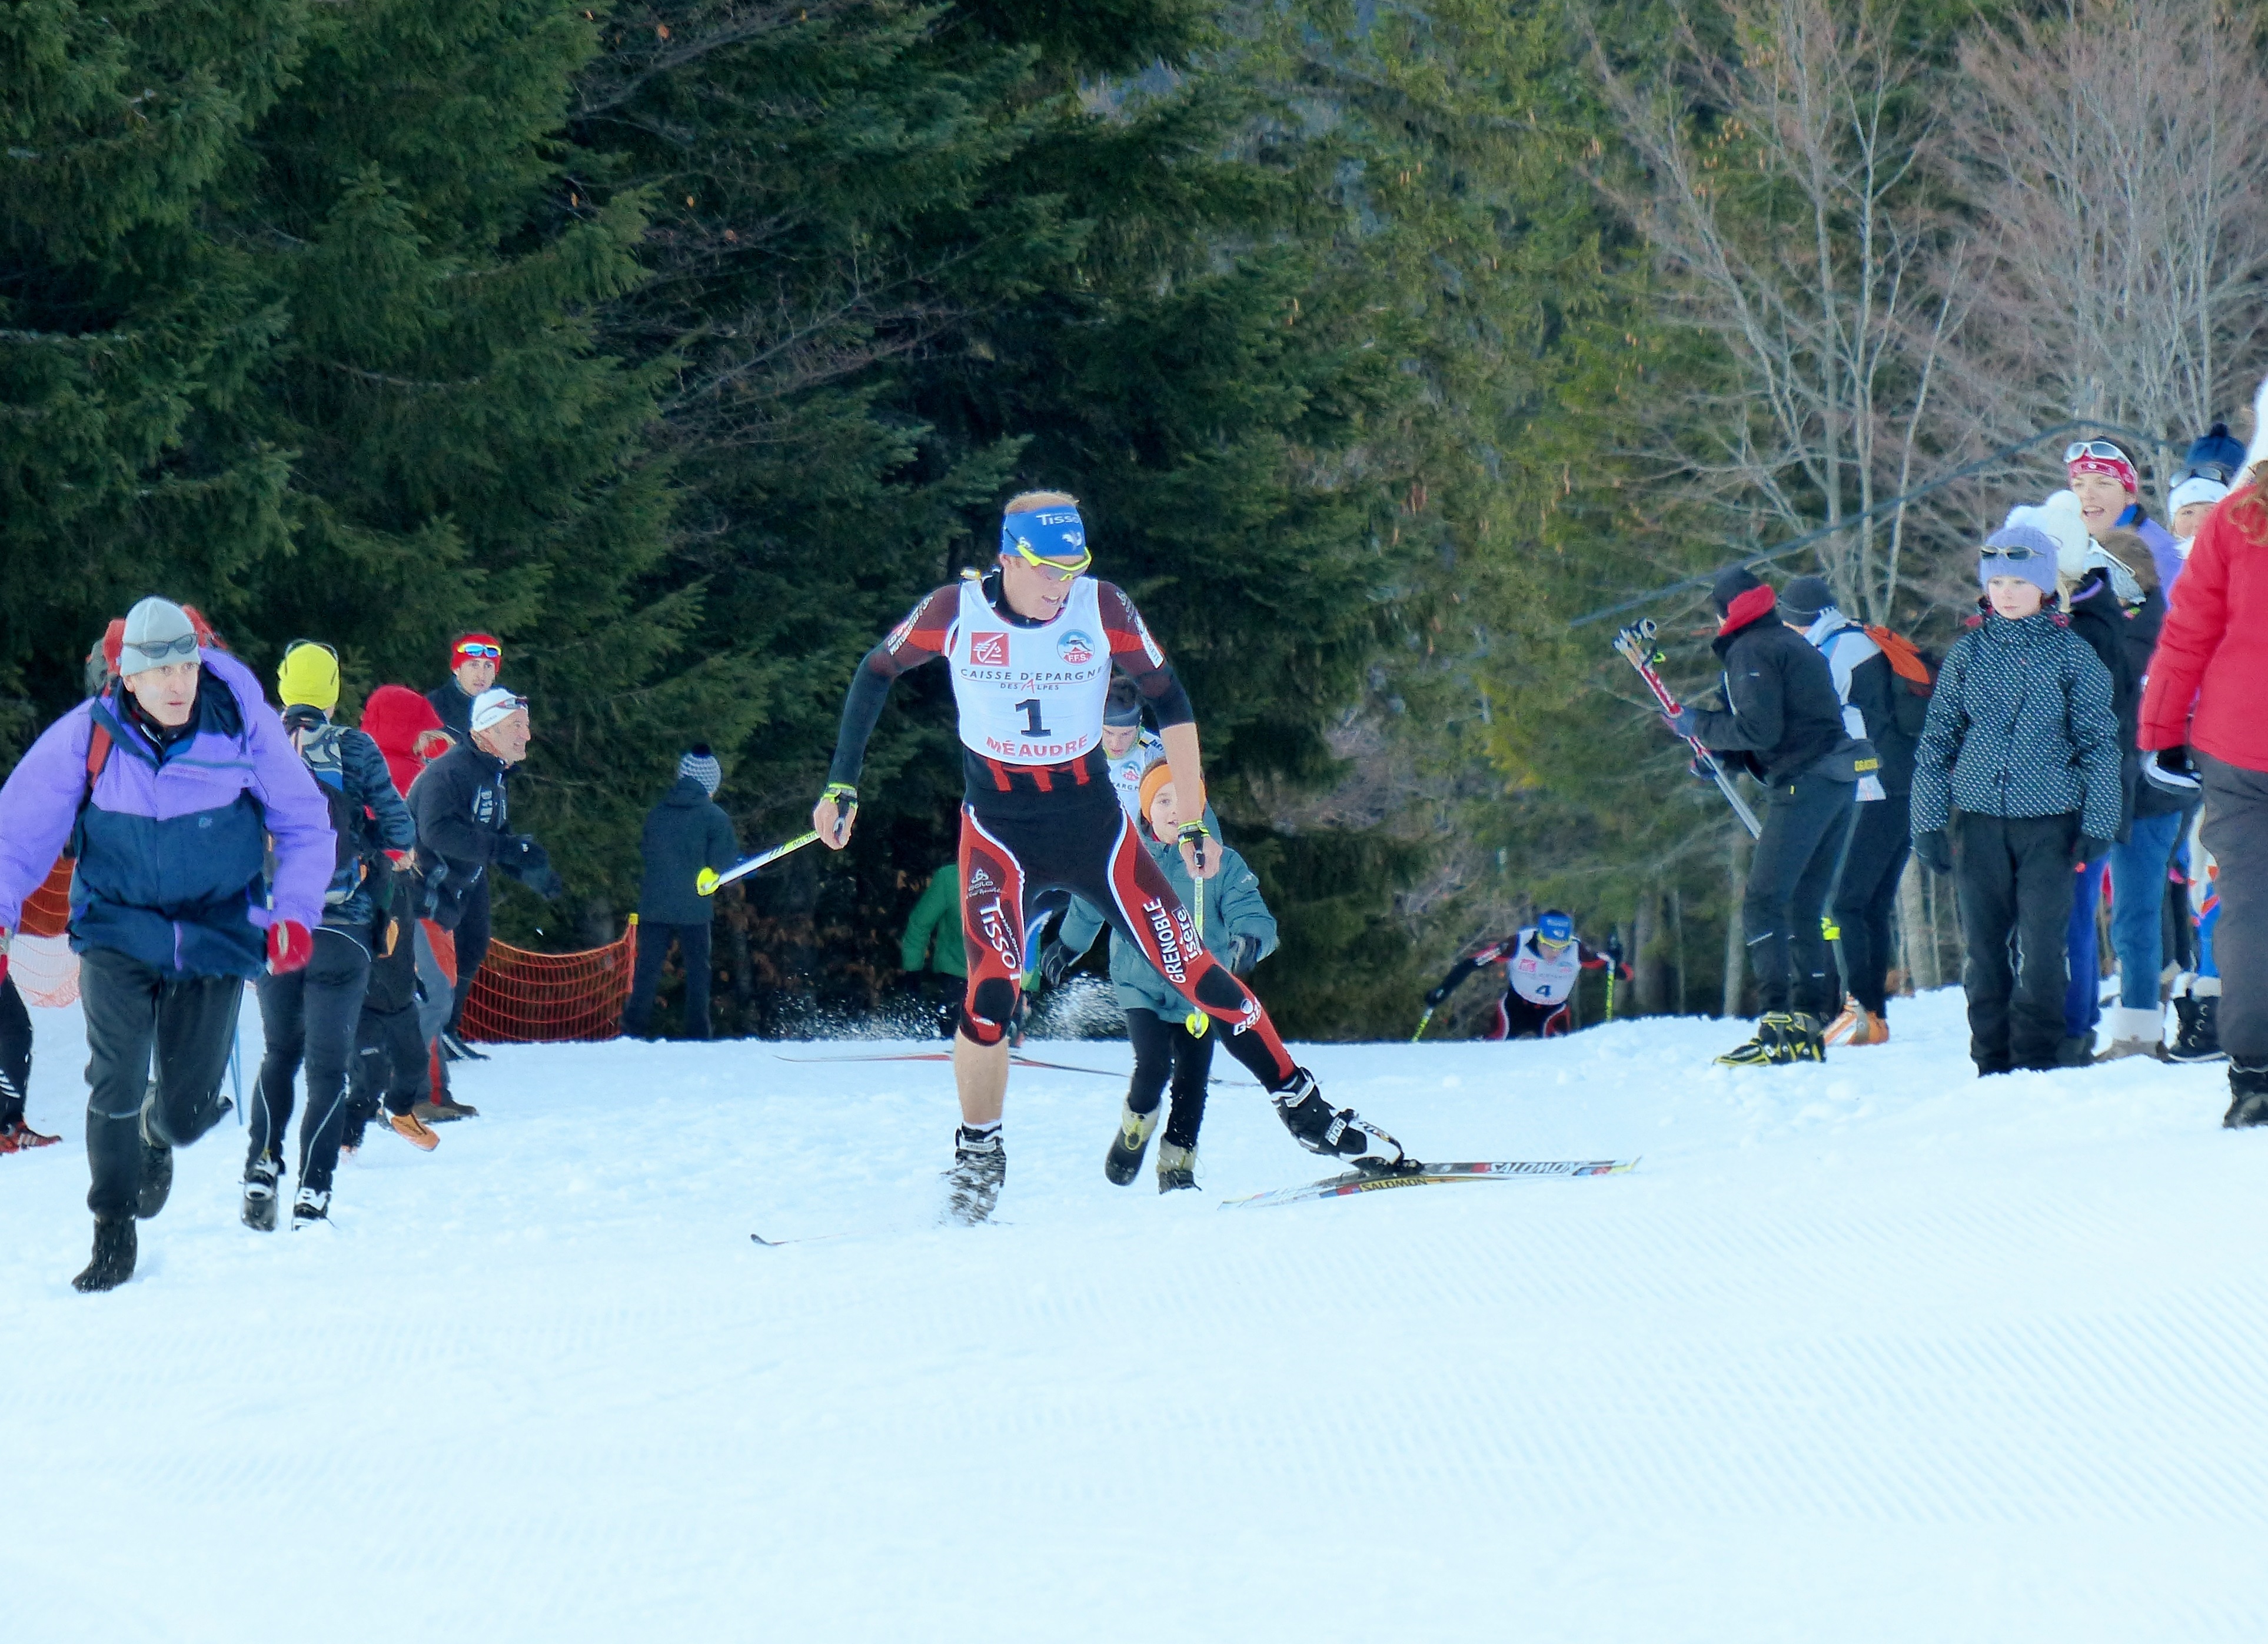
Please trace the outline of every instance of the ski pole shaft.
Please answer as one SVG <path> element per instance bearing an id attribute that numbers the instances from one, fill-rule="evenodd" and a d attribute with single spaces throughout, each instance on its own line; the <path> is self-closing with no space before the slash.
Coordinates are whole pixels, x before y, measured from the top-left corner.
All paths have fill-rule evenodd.
<path id="1" fill-rule="evenodd" d="M 1192 880 L 1194 896 L 1194 927 L 1198 947 L 1202 948 L 1204 941 L 1204 881 L 1201 877 Z M 1194 1037 L 1203 1037 L 1209 1026 L 1210 1019 L 1202 1010 L 1192 1008 L 1185 1019 L 1184 1028 Z M 1195 847 L 1200 867 L 1203 862 L 1203 843 L 1201 838 Z"/>
<path id="2" fill-rule="evenodd" d="M 696 877 L 696 892 L 703 896 L 712 895 L 722 887 L 754 873 L 774 861 L 819 840 L 821 835 L 815 830 L 811 830 L 740 862 L 720 874 L 705 866 Z"/>
<path id="3" fill-rule="evenodd" d="M 1428 1006 L 1425 1010 L 1416 1030 L 1411 1036 L 1411 1043 L 1417 1043 L 1422 1036 L 1435 1013 L 1435 1007 Z"/>
<path id="4" fill-rule="evenodd" d="M 1650 619 L 1618 631 L 1614 643 L 1616 649 L 1631 662 L 1654 697 L 1663 713 L 1673 718 L 1682 710 L 1654 667 L 1647 651 L 1657 632 L 1656 625 Z M 1761 824 L 1716 756 L 1697 738 L 1689 736 L 1684 739 L 1712 778 L 1719 789 L 1752 838 L 1761 837 Z"/>

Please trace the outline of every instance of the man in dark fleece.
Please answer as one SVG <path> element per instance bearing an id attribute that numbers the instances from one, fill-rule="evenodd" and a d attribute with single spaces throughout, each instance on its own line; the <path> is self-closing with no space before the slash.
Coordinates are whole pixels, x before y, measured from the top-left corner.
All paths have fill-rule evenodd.
<path id="1" fill-rule="evenodd" d="M 1747 950 L 1758 982 L 1764 1014 L 1753 1039 L 1718 1059 L 1737 1066 L 1822 1059 L 1822 1022 L 1840 1000 L 1820 920 L 1850 823 L 1857 775 L 1830 769 L 1846 736 L 1841 705 L 1829 663 L 1800 631 L 1779 618 L 1773 592 L 1744 568 L 1734 567 L 1719 576 L 1711 597 L 1724 621 L 1712 646 L 1723 665 L 1723 710 L 1688 706 L 1668 722 L 1672 729 L 1749 770 L 1764 785 L 1768 804 L 1753 858 L 1742 914 Z"/>
<path id="2" fill-rule="evenodd" d="M 706 744 L 698 744 L 681 758 L 675 785 L 647 815 L 641 840 L 644 876 L 639 907 L 639 937 L 632 986 L 622 1020 L 622 1032 L 630 1037 L 650 1037 L 651 1015 L 660 972 L 673 940 L 681 950 L 686 974 L 684 1036 L 703 1039 L 710 1037 L 711 925 L 717 897 L 699 895 L 696 882 L 703 867 L 722 871 L 738 859 L 738 839 L 728 817 L 712 799 L 721 782 L 721 764 Z"/>

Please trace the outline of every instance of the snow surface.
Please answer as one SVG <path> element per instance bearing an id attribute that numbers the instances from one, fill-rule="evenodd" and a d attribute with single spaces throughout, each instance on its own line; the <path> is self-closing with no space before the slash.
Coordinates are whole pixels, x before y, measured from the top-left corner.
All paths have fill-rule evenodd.
<path id="1" fill-rule="evenodd" d="M 384 1134 L 342 1170 L 333 1228 L 262 1236 L 238 1225 L 234 1124 L 181 1156 L 172 1205 L 144 1231 L 137 1280 L 108 1297 L 69 1290 L 87 1250 L 77 1013 L 41 1011 L 32 1115 L 67 1145 L 0 1161 L 0 1356 L 15 1384 L 0 1438 L 0 1638 L 320 1640 L 1445 1639 L 1684 1640 L 2257 1639 L 2268 1635 L 2267 1132 L 2222 1132 L 2223 1071 L 2143 1064 L 1976 1081 L 1964 1058 L 1957 994 L 1893 1005 L 1894 1043 L 1799 1070 L 1717 1070 L 1728 1027 L 1698 1020 L 1621 1024 L 1548 1044 L 1321 1045 L 1305 1052 L 1329 1089 L 1436 1158 L 1644 1158 L 1632 1175 L 1580 1181 L 1461 1184 L 1225 1213 L 1221 1198 L 1319 1176 L 1227 1058 L 1204 1142 L 1205 1194 L 1111 1189 L 1099 1169 L 1122 1086 L 1081 1073 L 1015 1073 L 1001 1226 L 933 1227 L 953 1116 L 948 1069 L 927 1063 L 791 1064 L 825 1044 L 504 1049 L 459 1083 L 483 1117 L 449 1127 L 431 1158 Z M 1045 1058 L 1119 1069 L 1123 1043 L 1033 1043 Z"/>

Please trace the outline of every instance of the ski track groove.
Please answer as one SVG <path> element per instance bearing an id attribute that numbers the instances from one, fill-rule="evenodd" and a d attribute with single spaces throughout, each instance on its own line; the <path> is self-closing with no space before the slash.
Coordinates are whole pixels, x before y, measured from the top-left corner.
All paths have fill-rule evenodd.
<path id="1" fill-rule="evenodd" d="M 2260 1148 L 2210 1132 L 2212 1078 L 2154 1065 L 1990 1081 L 1964 1079 L 1957 998 L 1900 1003 L 1894 1044 L 1780 1078 L 1697 1070 L 1725 1035 L 1713 1022 L 1623 1024 L 1549 1045 L 1314 1048 L 1328 1087 L 1436 1157 L 1645 1157 L 1626 1178 L 1480 1183 L 1222 1218 L 1219 1198 L 1322 1175 L 1248 1090 L 1216 1093 L 1200 1195 L 1108 1189 L 1099 1165 L 1121 1090 L 1109 1080 L 1017 1073 L 1000 1227 L 937 1228 L 950 1074 L 924 1064 L 789 1067 L 747 1046 L 509 1050 L 460 1075 L 484 1117 L 449 1128 L 430 1160 L 380 1137 L 343 1169 L 335 1227 L 258 1236 L 234 1225 L 239 1129 L 188 1151 L 135 1286 L 96 1301 L 67 1290 L 85 1251 L 84 1172 L 69 1146 L 0 1162 L 1 1335 L 28 1348 L 0 1475 L 39 1488 L 0 1559 L 8 1640 L 240 1638 L 246 1596 L 339 1640 L 479 1636 L 484 1644 L 675 1635 L 924 1639 L 1294 1635 L 1323 1639 L 2257 1639 L 2268 1633 L 2257 1552 L 2268 1522 L 2268 1426 L 2256 1392 L 2268 1344 Z M 34 1118 L 67 1110 L 77 1065 L 42 1011 Z M 1374 1581 L 1311 1582 L 1315 1548 L 1356 1547 Z M 1166 1548 L 1130 1604 L 1126 1553 Z M 843 1239 L 766 1251 L 750 1232 Z"/>

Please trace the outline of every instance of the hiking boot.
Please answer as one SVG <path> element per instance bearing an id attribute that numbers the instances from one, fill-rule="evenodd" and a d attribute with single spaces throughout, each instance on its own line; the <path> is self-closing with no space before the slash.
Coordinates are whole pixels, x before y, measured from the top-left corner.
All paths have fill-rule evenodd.
<path id="1" fill-rule="evenodd" d="M 2066 1035 L 2059 1039 L 2052 1066 L 2060 1068 L 2082 1067 L 2093 1065 L 2097 1035 L 2091 1029 L 2080 1036 Z"/>
<path id="2" fill-rule="evenodd" d="M 989 1220 L 1005 1180 L 1005 1143 L 998 1128 L 981 1135 L 964 1126 L 956 1130 L 955 1161 L 946 1176 L 948 1195 L 946 1219 L 965 1225 L 976 1225 Z"/>
<path id="3" fill-rule="evenodd" d="M 2119 1007 L 2106 1012 L 2106 1028 L 2112 1042 L 2094 1058 L 2097 1065 L 2133 1057 L 2144 1057 L 2161 1061 L 2168 1058 L 2162 1042 L 2162 1014 L 2156 1010 Z"/>
<path id="4" fill-rule="evenodd" d="M 469 1060 L 474 1061 L 490 1059 L 486 1054 L 476 1050 L 462 1038 L 460 1030 L 446 1029 L 438 1036 L 444 1058 L 450 1061 Z"/>
<path id="5" fill-rule="evenodd" d="M 151 1219 L 161 1212 L 168 1199 L 175 1169 L 172 1146 L 155 1140 L 151 1135 L 149 1123 L 156 1095 L 154 1085 L 142 1109 L 139 1123 L 142 1161 L 135 1214 L 140 1219 Z"/>
<path id="6" fill-rule="evenodd" d="M 2219 1043 L 2217 1025 L 2218 994 L 2192 994 L 2176 997 L 2173 1003 L 2179 1026 L 2175 1042 L 2167 1053 L 2169 1059 L 2176 1062 L 2208 1062 L 2226 1058 Z"/>
<path id="7" fill-rule="evenodd" d="M 328 1212 L 331 1196 L 327 1191 L 320 1192 L 303 1187 L 297 1195 L 292 1213 L 292 1228 L 296 1232 L 314 1225 L 328 1222 Z"/>
<path id="8" fill-rule="evenodd" d="M 387 1117 L 391 1129 L 422 1151 L 431 1152 L 438 1146 L 438 1138 L 432 1129 L 413 1113 L 401 1114 L 387 1113 Z"/>
<path id="9" fill-rule="evenodd" d="M 30 1150 L 54 1145 L 59 1139 L 55 1136 L 35 1132 L 19 1118 L 0 1124 L 0 1154 Z"/>
<path id="10" fill-rule="evenodd" d="M 1759 1018 L 1753 1038 L 1716 1058 L 1717 1065 L 1731 1066 L 1786 1065 L 1798 1059 L 1797 1040 L 1791 1036 L 1797 1022 L 1794 1014 L 1786 1012 L 1771 1012 Z"/>
<path id="11" fill-rule="evenodd" d="M 137 1239 L 135 1220 L 130 1218 L 96 1218 L 94 1227 L 92 1256 L 88 1266 L 72 1279 L 73 1288 L 84 1294 L 108 1291 L 122 1284 L 133 1275 L 137 1254 Z"/>
<path id="12" fill-rule="evenodd" d="M 1331 1110 L 1309 1070 L 1296 1067 L 1290 1083 L 1270 1094 L 1280 1118 L 1300 1145 L 1310 1152 L 1341 1159 L 1363 1170 L 1389 1170 L 1403 1161 L 1403 1150 L 1394 1138 L 1359 1118 L 1351 1109 Z"/>
<path id="13" fill-rule="evenodd" d="M 1160 1140 L 1156 1167 L 1158 1191 L 1161 1193 L 1197 1188 L 1196 1172 L 1197 1155 L 1194 1147 L 1183 1147 L 1168 1140 Z"/>
<path id="14" fill-rule="evenodd" d="M 1149 1141 L 1162 1115 L 1157 1108 L 1145 1114 L 1138 1114 L 1123 1104 L 1119 1127 L 1104 1161 L 1106 1177 L 1113 1185 L 1128 1186 L 1139 1172 Z"/>
<path id="15" fill-rule="evenodd" d="M 281 1167 L 272 1156 L 264 1154 L 248 1164 L 243 1182 L 243 1199 L 240 1215 L 245 1226 L 261 1231 L 274 1231 L 277 1224 L 277 1184 Z"/>
<path id="16" fill-rule="evenodd" d="M 2247 1128 L 2268 1124 L 2268 1069 L 2247 1068 L 2232 1063 L 2228 1077 L 2233 1099 L 2222 1122 L 2223 1128 Z"/>

